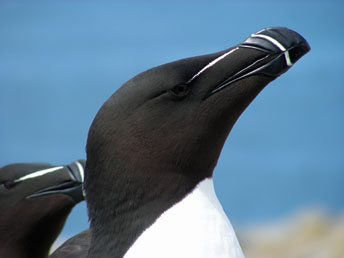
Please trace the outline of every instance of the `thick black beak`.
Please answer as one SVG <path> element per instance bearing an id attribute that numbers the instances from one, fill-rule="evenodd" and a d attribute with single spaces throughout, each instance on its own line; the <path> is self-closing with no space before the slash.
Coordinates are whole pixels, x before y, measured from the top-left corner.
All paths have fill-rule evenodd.
<path id="1" fill-rule="evenodd" d="M 271 55 L 278 54 L 275 58 L 265 65 L 265 67 L 260 69 L 260 73 L 271 76 L 277 76 L 283 73 L 305 54 L 310 51 L 310 47 L 306 40 L 300 35 L 294 31 L 287 28 L 277 27 L 273 28 L 268 28 L 260 31 L 252 35 L 239 45 L 239 47 L 254 48 L 264 52 L 264 51 Z"/>
<path id="2" fill-rule="evenodd" d="M 207 97 L 235 82 L 249 76 L 259 74 L 275 78 L 284 73 L 298 60 L 305 54 L 310 51 L 310 47 L 306 40 L 300 35 L 294 31 L 287 28 L 280 27 L 266 28 L 254 34 L 253 34 L 242 43 L 237 45 L 238 49 L 243 48 L 254 49 L 264 53 L 263 57 L 255 61 L 251 64 L 245 67 L 228 78 L 215 88 Z"/>
<path id="3" fill-rule="evenodd" d="M 77 202 L 84 200 L 85 196 L 84 197 L 83 186 L 84 176 L 85 160 L 78 160 L 68 165 L 63 166 L 61 169 L 67 171 L 71 179 L 60 184 L 48 187 L 45 188 L 26 197 L 28 198 L 33 198 L 42 196 L 46 195 L 57 194 L 64 194 L 69 196 Z"/>

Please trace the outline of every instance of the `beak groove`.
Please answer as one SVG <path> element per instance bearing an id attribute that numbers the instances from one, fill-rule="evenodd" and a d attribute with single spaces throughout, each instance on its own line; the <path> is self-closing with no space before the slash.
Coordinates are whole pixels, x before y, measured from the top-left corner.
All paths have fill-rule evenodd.
<path id="1" fill-rule="evenodd" d="M 47 195 L 58 194 L 64 194 L 69 196 L 73 198 L 76 202 L 80 202 L 84 199 L 84 195 L 82 187 L 83 182 L 84 178 L 84 173 L 85 161 L 83 160 L 74 161 L 74 162 L 63 167 L 68 173 L 70 177 L 70 180 L 63 182 L 59 184 L 47 187 L 36 192 L 26 197 L 28 199 L 39 197 Z"/>
<path id="2" fill-rule="evenodd" d="M 310 50 L 310 46 L 304 38 L 296 32 L 286 28 L 278 27 L 264 29 L 254 34 L 253 34 L 242 43 L 236 47 L 243 48 L 254 49 L 265 53 L 265 56 L 255 61 L 251 64 L 245 67 L 229 77 L 212 90 L 205 98 L 207 98 L 213 94 L 240 80 L 252 75 L 259 74 L 266 76 L 275 78 L 288 70 L 293 64 Z"/>

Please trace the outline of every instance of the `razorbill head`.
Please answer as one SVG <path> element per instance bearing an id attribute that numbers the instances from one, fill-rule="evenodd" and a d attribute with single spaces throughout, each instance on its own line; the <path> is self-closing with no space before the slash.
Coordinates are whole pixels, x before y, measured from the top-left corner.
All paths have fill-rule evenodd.
<path id="1" fill-rule="evenodd" d="M 297 33 L 285 28 L 268 28 L 253 34 L 242 43 L 220 52 L 180 60 L 156 67 L 140 74 L 128 81 L 105 102 L 94 119 L 88 135 L 85 186 L 92 232 L 91 247 L 87 257 L 244 257 L 231 225 L 215 195 L 211 178 L 222 148 L 231 129 L 242 112 L 267 84 L 286 71 L 302 56 L 310 50 L 308 43 Z"/>
<path id="2" fill-rule="evenodd" d="M 7 258 L 40 258 L 47 257 L 51 246 L 62 229 L 66 219 L 71 210 L 76 204 L 84 199 L 82 188 L 85 160 L 79 160 L 64 166 L 55 166 L 45 163 L 21 163 L 11 164 L 0 168 L 0 257 Z"/>

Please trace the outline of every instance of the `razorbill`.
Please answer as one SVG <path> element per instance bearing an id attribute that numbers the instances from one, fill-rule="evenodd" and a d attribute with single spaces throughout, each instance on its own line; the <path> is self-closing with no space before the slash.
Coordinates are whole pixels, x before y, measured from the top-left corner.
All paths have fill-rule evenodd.
<path id="1" fill-rule="evenodd" d="M 80 256 L 65 256 L 67 257 L 108 258 L 166 257 L 191 258 L 234 258 L 243 257 L 242 251 L 232 227 L 216 196 L 213 185 L 212 174 L 225 141 L 232 127 L 240 115 L 250 103 L 267 84 L 289 69 L 296 61 L 311 49 L 302 36 L 289 29 L 276 27 L 262 30 L 252 35 L 242 43 L 220 52 L 180 60 L 153 68 L 138 75 L 127 82 L 106 101 L 97 114 L 89 130 L 87 145 L 87 158 L 85 176 L 85 189 L 92 234 L 88 253 L 84 251 Z"/>
<path id="2" fill-rule="evenodd" d="M 79 160 L 64 166 L 55 166 L 45 163 L 21 163 L 11 164 L 0 168 L 0 257 L 5 258 L 42 258 L 47 257 L 51 246 L 62 229 L 68 215 L 73 207 L 78 203 L 84 199 L 82 188 L 82 184 L 84 176 L 85 160 Z"/>

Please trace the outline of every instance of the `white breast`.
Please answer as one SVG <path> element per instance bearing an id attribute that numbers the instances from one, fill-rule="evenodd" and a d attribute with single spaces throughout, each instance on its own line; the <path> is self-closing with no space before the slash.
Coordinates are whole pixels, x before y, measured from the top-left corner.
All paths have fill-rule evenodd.
<path id="1" fill-rule="evenodd" d="M 163 213 L 152 226 L 145 230 L 123 257 L 128 258 L 148 257 L 153 258 L 244 258 L 244 256 L 233 229 L 218 200 L 215 193 L 212 179 L 205 179 L 197 185 L 193 191 L 182 200 Z"/>

